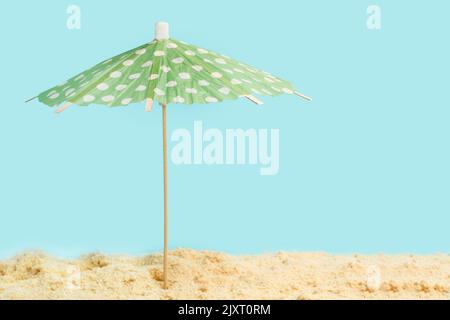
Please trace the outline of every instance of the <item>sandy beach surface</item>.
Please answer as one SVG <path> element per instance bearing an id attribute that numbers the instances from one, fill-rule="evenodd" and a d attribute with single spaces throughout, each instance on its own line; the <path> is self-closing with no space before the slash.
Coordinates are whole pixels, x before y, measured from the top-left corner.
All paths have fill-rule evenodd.
<path id="1" fill-rule="evenodd" d="M 206 299 L 288 299 L 292 300 L 329 299 L 450 299 L 450 254 L 441 254 L 425 256 L 413 255 L 331 255 L 320 253 L 281 253 L 250 256 L 233 256 L 221 253 L 180 249 L 170 253 L 170 290 L 162 290 L 162 255 L 158 254 L 140 257 L 120 256 L 107 256 L 100 254 L 90 254 L 75 260 L 64 260 L 53 258 L 41 253 L 25 253 L 8 260 L 0 261 L 0 299 Z"/>

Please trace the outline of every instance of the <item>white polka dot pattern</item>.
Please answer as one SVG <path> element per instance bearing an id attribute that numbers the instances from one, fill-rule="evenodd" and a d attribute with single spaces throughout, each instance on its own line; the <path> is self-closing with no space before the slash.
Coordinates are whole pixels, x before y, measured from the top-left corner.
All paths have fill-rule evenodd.
<path id="1" fill-rule="evenodd" d="M 284 94 L 292 94 L 296 91 L 290 83 L 274 76 L 269 73 L 260 71 L 248 65 L 234 61 L 228 57 L 172 39 L 168 40 L 154 41 L 107 60 L 55 87 L 48 90 L 39 95 L 39 100 L 50 106 L 56 106 L 66 102 L 80 105 L 101 104 L 112 106 L 126 106 L 132 103 L 143 103 L 147 98 L 165 104 L 177 103 L 184 104 L 204 104 L 236 99 L 250 94 L 273 96 Z"/>

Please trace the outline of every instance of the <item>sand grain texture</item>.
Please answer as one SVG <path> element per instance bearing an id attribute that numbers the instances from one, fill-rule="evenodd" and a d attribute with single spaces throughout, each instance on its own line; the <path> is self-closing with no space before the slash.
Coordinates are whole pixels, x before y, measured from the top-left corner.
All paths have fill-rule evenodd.
<path id="1" fill-rule="evenodd" d="M 389 256 L 385 255 L 366 256 L 362 255 L 336 256 L 318 253 L 282 253 L 253 256 L 232 256 L 221 253 L 180 249 L 170 253 L 170 290 L 162 290 L 162 256 L 158 254 L 141 257 L 117 256 L 106 256 L 99 254 L 86 255 L 76 260 L 62 260 L 50 257 L 42 253 L 25 253 L 6 261 L 0 261 L 0 299 L 295 299 L 450 299 L 450 255 L 443 254 L 426 256 L 408 255 Z"/>

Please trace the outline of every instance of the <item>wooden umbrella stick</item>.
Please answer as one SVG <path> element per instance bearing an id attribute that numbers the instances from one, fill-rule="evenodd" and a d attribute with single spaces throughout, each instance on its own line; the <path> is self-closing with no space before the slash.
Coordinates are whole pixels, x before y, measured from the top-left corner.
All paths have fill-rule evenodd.
<path id="1" fill-rule="evenodd" d="M 168 289 L 168 186 L 167 163 L 167 137 L 166 118 L 167 120 L 166 113 L 166 107 L 168 107 L 164 104 L 162 105 L 163 125 L 163 159 L 164 165 L 163 163 L 164 177 L 164 254 L 163 267 L 164 289 Z"/>

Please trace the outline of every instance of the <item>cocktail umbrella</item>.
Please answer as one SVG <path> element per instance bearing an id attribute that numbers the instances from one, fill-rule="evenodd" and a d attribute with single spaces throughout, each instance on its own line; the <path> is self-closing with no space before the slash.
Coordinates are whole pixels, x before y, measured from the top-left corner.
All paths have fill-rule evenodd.
<path id="1" fill-rule="evenodd" d="M 169 24 L 161 22 L 156 24 L 155 40 L 102 62 L 59 85 L 48 90 L 29 100 L 37 99 L 50 107 L 58 107 L 56 112 L 60 113 L 72 105 L 87 106 L 93 104 L 99 104 L 111 107 L 128 106 L 129 104 L 145 102 L 145 111 L 151 111 L 155 100 L 162 106 L 163 122 L 164 212 L 164 288 L 168 288 L 168 196 L 166 118 L 166 109 L 168 104 L 204 104 L 236 99 L 243 97 L 258 105 L 263 103 L 254 95 L 275 96 L 283 94 L 294 94 L 306 100 L 312 99 L 296 91 L 292 84 L 269 73 L 261 71 L 243 63 L 238 62 L 226 56 L 173 39 L 169 37 Z"/>

